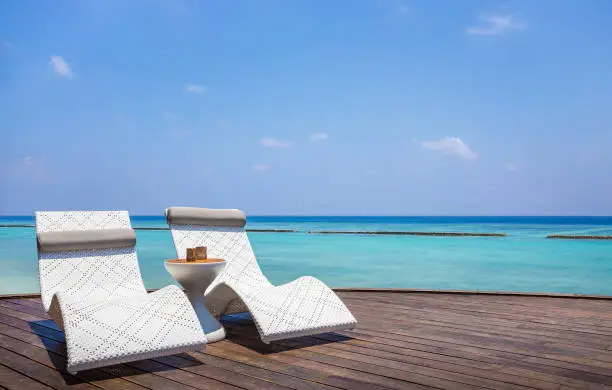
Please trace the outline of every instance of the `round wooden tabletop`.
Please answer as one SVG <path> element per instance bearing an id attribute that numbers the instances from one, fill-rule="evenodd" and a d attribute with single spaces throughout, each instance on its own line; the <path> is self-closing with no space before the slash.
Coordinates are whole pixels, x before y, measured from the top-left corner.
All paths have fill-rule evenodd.
<path id="1" fill-rule="evenodd" d="M 172 263 L 183 263 L 188 264 L 209 263 L 218 263 L 225 262 L 225 260 L 223 259 L 214 258 L 200 259 L 192 261 L 188 261 L 184 258 L 180 259 L 165 260 L 167 261 L 165 262 Z"/>

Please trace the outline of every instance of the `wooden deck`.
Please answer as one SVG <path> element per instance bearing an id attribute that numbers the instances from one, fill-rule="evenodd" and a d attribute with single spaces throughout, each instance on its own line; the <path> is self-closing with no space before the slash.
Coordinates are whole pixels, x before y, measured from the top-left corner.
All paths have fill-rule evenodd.
<path id="1" fill-rule="evenodd" d="M 244 316 L 225 320 L 229 339 L 208 346 L 206 353 L 193 353 L 137 362 L 81 373 L 75 377 L 65 373 L 65 347 L 63 335 L 42 310 L 38 298 L 0 299 L 0 388 L 13 389 L 239 389 L 316 389 L 369 389 L 378 388 L 401 389 L 450 388 L 526 389 L 612 388 L 612 300 L 518 296 L 375 292 L 339 292 L 360 322 L 357 329 L 264 345 L 259 341 L 253 324 Z"/>

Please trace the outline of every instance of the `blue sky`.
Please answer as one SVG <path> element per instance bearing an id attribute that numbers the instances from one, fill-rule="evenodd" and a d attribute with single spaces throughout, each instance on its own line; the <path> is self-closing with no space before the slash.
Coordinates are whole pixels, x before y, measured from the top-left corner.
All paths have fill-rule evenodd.
<path id="1" fill-rule="evenodd" d="M 238 2 L 181 0 L 87 1 L 0 1 L 0 214 L 30 214 L 36 209 L 127 209 L 134 214 L 160 214 L 166 206 L 236 207 L 258 215 L 612 215 L 612 23 L 612 2 L 607 0 L 397 1 L 299 1 L 267 0 Z"/>

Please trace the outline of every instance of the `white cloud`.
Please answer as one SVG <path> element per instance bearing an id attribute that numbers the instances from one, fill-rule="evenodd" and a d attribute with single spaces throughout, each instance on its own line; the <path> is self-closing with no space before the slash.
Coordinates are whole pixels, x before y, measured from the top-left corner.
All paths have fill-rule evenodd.
<path id="1" fill-rule="evenodd" d="M 37 182 L 42 182 L 51 181 L 51 177 L 49 176 L 45 157 L 36 157 L 27 155 L 22 158 L 20 158 L 9 161 L 5 164 L 0 164 L 0 179 L 6 179 L 31 180 Z"/>
<path id="2" fill-rule="evenodd" d="M 518 166 L 517 164 L 509 162 L 509 163 L 506 164 L 506 169 L 511 172 L 517 171 L 519 167 Z"/>
<path id="3" fill-rule="evenodd" d="M 312 134 L 310 138 L 313 142 L 323 141 L 327 139 L 328 139 L 329 135 L 325 132 L 318 132 L 313 134 Z"/>
<path id="4" fill-rule="evenodd" d="M 468 160 L 474 160 L 479 156 L 470 149 L 468 145 L 463 142 L 459 137 L 446 137 L 439 140 L 429 141 L 425 141 L 420 144 L 422 148 L 430 150 L 439 151 L 445 154 L 453 155 Z"/>
<path id="5" fill-rule="evenodd" d="M 23 164 L 26 166 L 33 166 L 35 162 L 33 157 L 31 156 L 26 156 L 23 160 Z"/>
<path id="6" fill-rule="evenodd" d="M 400 15 L 406 15 L 410 13 L 410 7 L 406 5 L 399 5 L 397 9 L 397 13 Z"/>
<path id="7" fill-rule="evenodd" d="M 184 88 L 185 92 L 197 94 L 201 94 L 207 91 L 207 87 L 203 85 L 198 84 L 188 83 L 189 84 L 185 84 Z"/>
<path id="8" fill-rule="evenodd" d="M 292 145 L 291 142 L 280 140 L 273 138 L 269 137 L 265 137 L 260 140 L 261 145 L 265 147 L 273 148 L 277 148 L 288 147 Z"/>
<path id="9" fill-rule="evenodd" d="M 72 78 L 73 74 L 71 69 L 64 59 L 63 57 L 54 55 L 50 57 L 50 64 L 57 75 L 68 78 Z"/>
<path id="10" fill-rule="evenodd" d="M 252 168 L 253 171 L 262 172 L 268 171 L 270 168 L 268 165 L 264 164 L 255 164 L 257 165 L 253 165 Z"/>
<path id="11" fill-rule="evenodd" d="M 114 116 L 114 120 L 117 122 L 126 122 L 128 118 L 127 117 L 126 115 L 122 114 L 118 114 Z"/>
<path id="12" fill-rule="evenodd" d="M 13 173 L 17 175 L 22 175 L 39 182 L 48 182 L 52 181 L 47 165 L 46 159 L 44 156 L 36 157 L 28 155 L 21 160 L 21 164 L 14 166 Z"/>
<path id="13" fill-rule="evenodd" d="M 511 30 L 523 29 L 524 27 L 521 23 L 517 22 L 512 15 L 507 14 L 505 15 L 485 15 L 480 17 L 481 24 L 477 26 L 471 26 L 465 29 L 465 33 L 471 35 L 499 35 Z"/>
<path id="14" fill-rule="evenodd" d="M 171 137 L 177 140 L 184 140 L 186 136 L 188 136 L 190 132 L 184 128 L 176 126 L 172 126 L 167 130 L 167 134 Z"/>

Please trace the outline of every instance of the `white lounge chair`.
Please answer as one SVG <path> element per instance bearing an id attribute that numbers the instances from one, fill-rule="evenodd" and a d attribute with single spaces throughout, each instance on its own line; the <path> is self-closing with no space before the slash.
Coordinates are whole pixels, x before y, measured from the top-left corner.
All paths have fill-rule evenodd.
<path id="1" fill-rule="evenodd" d="M 321 281 L 311 276 L 306 276 L 280 286 L 273 286 L 263 274 L 258 264 L 245 231 L 246 217 L 241 210 L 223 210 L 180 207 L 173 207 L 166 210 L 166 217 L 171 230 L 178 257 L 183 259 L 186 255 L 186 249 L 198 246 L 207 246 L 209 257 L 224 258 L 228 265 L 205 292 L 205 303 L 210 312 L 217 317 L 226 314 L 250 312 L 263 342 L 268 343 L 272 341 L 356 327 L 357 321 L 337 295 Z M 287 266 L 291 266 L 291 259 L 287 259 Z"/>
<path id="2" fill-rule="evenodd" d="M 128 211 L 102 211 L 80 212 L 36 212 L 36 219 L 41 295 L 44 308 L 65 333 L 67 352 L 67 371 L 72 373 L 93 368 L 190 351 L 204 350 L 206 339 L 192 306 L 184 294 L 177 286 L 171 285 L 150 294 L 147 293 L 140 274 L 135 247 L 136 237 L 131 227 Z"/>

